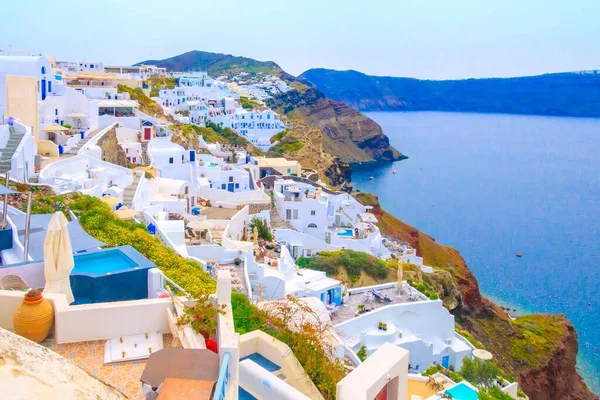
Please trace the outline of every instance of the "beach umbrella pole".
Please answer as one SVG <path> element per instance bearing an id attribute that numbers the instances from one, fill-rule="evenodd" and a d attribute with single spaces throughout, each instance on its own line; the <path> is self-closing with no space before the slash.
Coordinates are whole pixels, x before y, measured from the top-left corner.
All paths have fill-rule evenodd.
<path id="1" fill-rule="evenodd" d="M 8 194 L 7 192 L 4 196 L 3 212 L 2 221 L 2 228 L 3 230 L 6 226 L 7 220 Z M 10 171 L 7 171 L 5 175 L 5 185 L 8 189 L 9 185 L 9 179 Z"/>
<path id="2" fill-rule="evenodd" d="M 29 238 L 30 230 L 31 207 L 32 193 L 32 192 L 28 192 L 27 207 L 26 220 L 25 227 L 24 250 L 23 257 L 23 261 L 26 262 L 28 261 Z"/>

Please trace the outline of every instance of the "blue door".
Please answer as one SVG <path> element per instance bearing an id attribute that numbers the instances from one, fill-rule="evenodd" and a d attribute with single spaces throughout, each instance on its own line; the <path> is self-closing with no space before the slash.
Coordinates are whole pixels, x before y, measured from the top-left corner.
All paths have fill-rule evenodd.
<path id="1" fill-rule="evenodd" d="M 40 84 L 41 88 L 41 99 L 44 100 L 45 100 L 46 96 L 46 80 L 44 79 L 42 79 Z"/>
<path id="2" fill-rule="evenodd" d="M 443 368 L 448 369 L 449 367 L 449 356 L 443 356 L 442 359 L 442 364 Z"/>
<path id="3" fill-rule="evenodd" d="M 190 150 L 190 154 L 189 156 L 190 162 L 195 162 L 195 156 L 196 152 L 194 150 Z"/>
<path id="4" fill-rule="evenodd" d="M 231 192 L 234 192 L 234 185 L 233 183 L 229 183 L 228 185 L 228 189 L 227 190 Z"/>

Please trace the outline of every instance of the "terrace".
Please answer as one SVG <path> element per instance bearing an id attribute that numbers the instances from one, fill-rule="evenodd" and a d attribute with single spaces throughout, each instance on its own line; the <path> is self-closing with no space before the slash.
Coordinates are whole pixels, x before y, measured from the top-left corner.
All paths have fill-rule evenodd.
<path id="1" fill-rule="evenodd" d="M 377 285 L 384 287 L 376 289 L 378 292 L 389 297 L 393 301 L 388 303 L 378 301 L 371 295 L 368 288 L 364 288 L 350 289 L 348 299 L 332 316 L 332 323 L 336 325 L 355 318 L 358 314 L 360 306 L 364 305 L 366 310 L 372 311 L 385 306 L 396 304 L 400 304 L 418 301 L 427 300 L 425 296 L 409 285 L 406 282 L 402 291 L 399 291 L 396 283 L 392 283 L 385 285 Z"/>

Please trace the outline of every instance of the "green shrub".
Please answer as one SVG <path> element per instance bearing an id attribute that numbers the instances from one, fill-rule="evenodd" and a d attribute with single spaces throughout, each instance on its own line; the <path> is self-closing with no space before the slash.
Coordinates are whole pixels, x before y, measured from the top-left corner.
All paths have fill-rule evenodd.
<path id="1" fill-rule="evenodd" d="M 340 266 L 345 269 L 350 279 L 359 279 L 362 271 L 373 278 L 383 279 L 387 278 L 390 270 L 387 266 L 385 262 L 369 254 L 352 250 L 343 250 L 334 252 L 322 251 L 316 257 L 309 258 L 302 257 L 296 262 L 301 268 L 305 268 L 323 271 L 330 275 L 338 275 Z"/>
<path id="2" fill-rule="evenodd" d="M 256 217 L 254 217 L 251 221 L 249 225 L 250 230 L 254 230 L 255 226 L 257 229 L 259 238 L 264 240 L 271 241 L 273 240 L 273 237 L 266 220 Z"/>
<path id="3" fill-rule="evenodd" d="M 493 386 L 489 388 L 483 388 L 479 389 L 479 400 L 512 400 L 511 396 L 501 391 L 501 389 L 496 386 Z"/>
<path id="4" fill-rule="evenodd" d="M 467 380 L 477 386 L 481 385 L 489 387 L 493 384 L 500 373 L 499 369 L 493 361 L 486 361 L 475 358 L 473 359 L 467 357 L 463 360 L 463 364 L 461 370 L 461 375 Z"/>
<path id="5" fill-rule="evenodd" d="M 367 351 L 366 346 L 362 346 L 358 352 L 356 354 L 359 359 L 363 362 L 366 360 L 367 356 Z"/>

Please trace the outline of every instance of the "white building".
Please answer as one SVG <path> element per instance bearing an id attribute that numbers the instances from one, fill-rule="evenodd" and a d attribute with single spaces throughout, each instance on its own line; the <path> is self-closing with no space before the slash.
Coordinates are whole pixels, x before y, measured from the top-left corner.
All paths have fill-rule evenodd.
<path id="1" fill-rule="evenodd" d="M 285 241 L 291 244 L 292 256 L 296 257 L 321 250 L 329 246 L 340 249 L 349 249 L 365 252 L 376 256 L 385 259 L 390 257 L 390 252 L 383 244 L 383 239 L 377 226 L 377 218 L 372 214 L 368 213 L 366 208 L 347 193 L 335 193 L 321 187 L 301 181 L 279 179 L 274 182 L 274 194 L 277 211 L 281 218 L 290 223 L 300 234 L 296 234 L 292 231 L 282 230 L 281 235 L 285 234 Z M 309 235 L 321 241 L 320 248 L 314 249 L 314 243 L 309 243 L 303 234 Z M 277 230 L 276 237 L 284 239 Z"/>
<path id="2" fill-rule="evenodd" d="M 21 76 L 29 76 L 37 78 L 38 82 L 38 101 L 46 100 L 47 96 L 54 94 L 56 83 L 50 63 L 46 57 L 38 56 L 0 56 L 0 72 L 10 75 Z"/>
<path id="3" fill-rule="evenodd" d="M 96 197 L 108 195 L 122 199 L 124 189 L 132 183 L 133 179 L 133 174 L 131 170 L 114 164 L 103 161 L 95 157 L 88 155 L 79 155 L 74 157 L 62 159 L 54 162 L 43 169 L 39 175 L 39 182 L 52 186 L 56 193 L 62 193 L 76 191 Z"/>
<path id="4" fill-rule="evenodd" d="M 455 323 L 454 318 L 444 306 L 441 300 L 421 301 L 390 305 L 369 312 L 335 326 L 345 344 L 355 352 L 364 346 L 368 354 L 372 354 L 385 343 L 391 343 L 409 351 L 410 363 L 410 370 L 414 372 L 424 371 L 428 367 L 435 364 L 440 364 L 445 368 L 453 367 L 460 370 L 464 358 L 470 355 L 474 347 L 464 339 L 455 333 Z M 385 326 L 383 330 L 381 323 Z"/>

